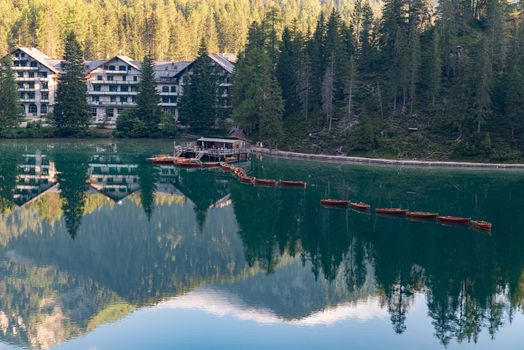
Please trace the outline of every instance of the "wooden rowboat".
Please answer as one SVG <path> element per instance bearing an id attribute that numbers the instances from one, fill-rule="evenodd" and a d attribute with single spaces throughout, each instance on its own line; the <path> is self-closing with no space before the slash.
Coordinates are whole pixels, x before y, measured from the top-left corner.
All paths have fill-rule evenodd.
<path id="1" fill-rule="evenodd" d="M 305 188 L 307 187 L 307 183 L 303 181 L 296 181 L 280 180 L 280 184 L 281 186 L 296 187 L 301 187 Z"/>
<path id="2" fill-rule="evenodd" d="M 438 218 L 437 219 L 442 222 L 448 223 L 463 224 L 467 224 L 472 220 L 469 218 L 458 217 L 448 216 L 438 216 Z"/>
<path id="3" fill-rule="evenodd" d="M 490 231 L 492 227 L 492 224 L 490 223 L 485 221 L 481 221 L 471 220 L 471 224 L 474 228 L 486 231 Z"/>
<path id="4" fill-rule="evenodd" d="M 202 164 L 201 162 L 201 167 L 206 168 L 217 167 L 221 164 L 217 162 L 203 162 Z"/>
<path id="5" fill-rule="evenodd" d="M 239 178 L 240 182 L 245 183 L 253 183 L 254 178 L 249 176 L 239 176 Z"/>
<path id="6" fill-rule="evenodd" d="M 275 186 L 279 183 L 278 182 L 277 180 L 269 179 L 262 179 L 254 178 L 253 183 L 256 185 L 274 186 Z"/>
<path id="7" fill-rule="evenodd" d="M 368 211 L 370 209 L 370 205 L 366 203 L 360 202 L 351 202 L 350 204 L 353 209 L 364 211 Z"/>
<path id="8" fill-rule="evenodd" d="M 156 164 L 172 164 L 177 158 L 177 157 L 166 155 L 159 155 L 148 159 L 149 160 Z"/>
<path id="9" fill-rule="evenodd" d="M 426 212 L 415 212 L 409 211 L 404 214 L 408 217 L 414 218 L 425 219 L 434 219 L 438 217 L 438 213 Z"/>
<path id="10" fill-rule="evenodd" d="M 344 207 L 348 207 L 350 203 L 350 201 L 349 200 L 345 200 L 327 199 L 324 199 L 320 200 L 320 203 L 325 206 L 331 206 Z"/>
<path id="11" fill-rule="evenodd" d="M 405 215 L 408 211 L 409 210 L 398 208 L 378 208 L 375 210 L 377 214 L 381 214 L 398 215 Z"/>

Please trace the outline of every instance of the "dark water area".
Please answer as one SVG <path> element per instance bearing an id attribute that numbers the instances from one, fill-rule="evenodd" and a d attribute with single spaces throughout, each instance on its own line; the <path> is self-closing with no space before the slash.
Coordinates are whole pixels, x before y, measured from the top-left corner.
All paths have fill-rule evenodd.
<path id="1" fill-rule="evenodd" d="M 171 141 L 6 141 L 0 143 L 0 349 L 35 348 L 72 349 L 410 349 L 522 349 L 524 289 L 524 172 L 345 165 L 258 157 L 239 164 L 255 177 L 308 181 L 308 189 L 259 187 L 241 183 L 221 169 L 185 169 L 149 164 L 145 158 L 172 150 Z M 340 209 L 327 209 L 318 204 L 321 198 L 337 198 L 368 202 L 374 207 L 399 207 L 488 220 L 494 224 L 491 234 L 464 226 L 452 226 Z"/>

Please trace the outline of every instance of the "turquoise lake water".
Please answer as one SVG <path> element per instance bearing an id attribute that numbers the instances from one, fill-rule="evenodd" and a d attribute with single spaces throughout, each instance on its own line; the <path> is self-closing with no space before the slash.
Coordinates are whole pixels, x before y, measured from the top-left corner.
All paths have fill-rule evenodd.
<path id="1" fill-rule="evenodd" d="M 522 349 L 524 320 L 524 172 L 368 166 L 288 160 L 253 156 L 249 162 L 237 164 L 256 177 L 308 181 L 307 189 L 257 187 L 240 183 L 221 169 L 181 169 L 168 166 L 157 167 L 145 161 L 148 156 L 173 150 L 171 141 L 40 141 L 0 141 L 0 349 L 37 348 L 68 349 L 515 349 Z M 491 233 L 477 231 L 467 226 L 452 226 L 323 207 L 318 202 L 325 197 L 368 202 L 374 207 L 401 207 L 488 220 L 494 224 Z"/>

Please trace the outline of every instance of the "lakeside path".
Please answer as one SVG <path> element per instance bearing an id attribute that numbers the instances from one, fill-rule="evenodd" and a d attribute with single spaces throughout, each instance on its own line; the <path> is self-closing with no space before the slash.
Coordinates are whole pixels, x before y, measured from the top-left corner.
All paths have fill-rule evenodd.
<path id="1" fill-rule="evenodd" d="M 513 169 L 524 170 L 524 164 L 514 163 L 516 164 L 492 163 L 458 162 L 450 161 L 433 161 L 411 160 L 399 160 L 376 158 L 357 157 L 320 154 L 311 154 L 294 152 L 277 150 L 265 148 L 253 147 L 250 151 L 255 154 L 260 154 L 292 159 L 296 159 L 322 161 L 345 163 L 370 164 L 393 165 L 420 167 L 456 168 L 496 169 Z"/>

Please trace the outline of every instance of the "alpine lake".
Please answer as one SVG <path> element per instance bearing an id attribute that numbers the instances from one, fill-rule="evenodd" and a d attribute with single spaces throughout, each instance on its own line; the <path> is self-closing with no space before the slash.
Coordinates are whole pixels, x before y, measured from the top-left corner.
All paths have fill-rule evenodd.
<path id="1" fill-rule="evenodd" d="M 129 140 L 20 140 L 0 142 L 0 349 L 373 349 L 522 349 L 524 345 L 524 171 L 447 169 L 371 166 L 290 160 L 252 155 L 250 161 L 238 164 L 250 175 L 265 178 L 308 181 L 307 189 L 245 185 L 220 168 L 186 169 L 155 165 L 145 160 L 155 154 L 172 152 L 173 141 Z M 486 220 L 494 224 L 491 232 L 478 231 L 468 226 L 444 225 L 434 221 L 418 221 L 320 206 L 321 198 L 336 198 L 367 202 L 374 207 L 399 207 Z"/>

